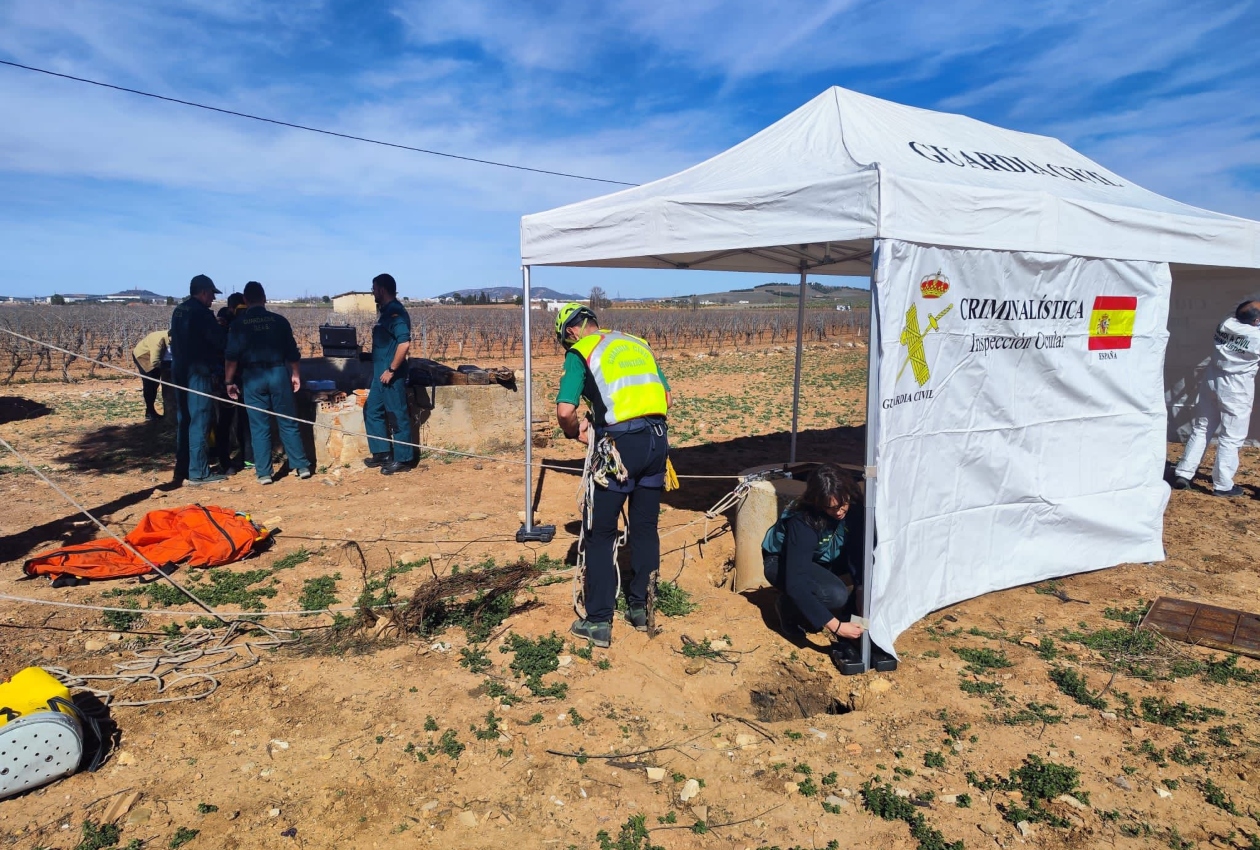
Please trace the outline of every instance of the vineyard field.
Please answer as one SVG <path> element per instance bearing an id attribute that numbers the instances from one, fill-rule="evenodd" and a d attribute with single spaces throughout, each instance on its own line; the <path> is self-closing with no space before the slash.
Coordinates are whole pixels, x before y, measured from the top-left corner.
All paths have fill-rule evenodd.
<path id="1" fill-rule="evenodd" d="M 46 305 L 0 306 L 0 327 L 75 352 L 68 355 L 0 332 L 0 384 L 32 380 L 64 380 L 102 376 L 100 367 L 84 360 L 85 356 L 130 369 L 132 348 L 144 335 L 169 325 L 170 306 Z M 795 342 L 796 310 L 778 308 L 754 309 L 612 309 L 601 312 L 602 325 L 646 338 L 657 352 L 692 350 L 711 353 L 726 348 L 789 344 Z M 412 351 L 417 356 L 446 361 L 488 358 L 519 362 L 523 347 L 523 322 L 518 307 L 408 307 L 412 322 Z M 353 324 L 361 344 L 369 348 L 374 314 L 337 314 L 328 309 L 278 306 L 273 309 L 289 318 L 303 356 L 320 355 L 318 327 L 322 324 Z M 820 342 L 866 334 L 869 318 L 868 310 L 839 311 L 807 309 L 804 330 L 805 342 Z M 554 313 L 531 311 L 535 356 L 559 355 L 560 351 L 554 340 Z"/>

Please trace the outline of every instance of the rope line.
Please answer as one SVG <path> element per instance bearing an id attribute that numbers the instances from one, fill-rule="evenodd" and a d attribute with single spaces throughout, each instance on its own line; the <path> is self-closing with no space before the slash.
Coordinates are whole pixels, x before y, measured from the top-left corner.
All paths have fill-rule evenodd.
<path id="1" fill-rule="evenodd" d="M 69 688 L 89 691 L 107 704 L 129 707 L 204 699 L 219 687 L 218 679 L 203 669 L 186 672 L 188 665 L 202 658 L 225 655 L 235 658 L 247 653 L 247 660 L 235 667 L 218 669 L 231 658 L 205 665 L 220 673 L 233 672 L 257 664 L 260 658 L 253 647 L 273 648 L 297 641 L 295 636 L 285 637 L 250 618 L 229 620 L 163 571 L 128 542 L 102 523 L 89 511 L 45 475 L 7 440 L 0 436 L 0 444 L 64 499 L 104 532 L 149 566 L 161 577 L 226 627 L 216 646 L 209 650 L 202 649 L 201 645 L 215 638 L 215 633 L 207 630 L 167 641 L 157 648 L 135 653 L 136 660 L 114 664 L 115 673 L 75 675 L 63 668 L 46 668 Z M 113 699 L 116 690 L 143 681 L 151 682 L 159 694 L 190 681 L 207 683 L 207 687 L 199 692 L 139 701 L 120 701 Z M 262 631 L 267 639 L 232 643 L 243 628 Z M 113 681 L 118 683 L 112 689 L 100 689 L 89 685 L 88 681 Z M 24 600 L 41 604 L 39 600 Z M 133 612 L 139 609 L 122 609 Z"/>
<path id="2" fill-rule="evenodd" d="M 631 187 L 640 184 L 525 166 L 395 143 L 314 127 L 209 105 L 49 70 L 6 60 L 0 60 L 0 65 L 21 69 L 49 76 L 217 113 L 348 140 L 457 160 L 532 173 Z"/>
<path id="3" fill-rule="evenodd" d="M 369 438 L 365 431 L 355 431 L 331 425 L 320 425 L 313 421 L 250 405 L 243 402 L 196 390 L 157 378 L 31 337 L 8 328 L 0 327 L 0 331 L 33 344 L 39 345 L 125 375 L 209 399 L 306 425 L 356 437 Z M 392 437 L 370 437 L 394 445 L 407 446 L 418 450 L 501 463 L 513 464 L 573 474 L 578 471 L 570 467 L 541 463 L 527 464 L 524 460 L 486 455 L 398 440 Z M 700 480 L 721 480 L 740 479 L 740 475 L 677 475 L 679 479 Z"/>
<path id="4" fill-rule="evenodd" d="M 198 612 L 169 609 L 143 609 L 100 606 L 51 600 L 47 600 L 0 593 L 0 599 L 32 604 L 104 612 L 115 612 L 173 617 L 190 617 Z M 287 611 L 217 611 L 221 617 L 244 617 L 248 618 L 278 616 L 287 616 L 346 613 L 360 610 L 358 606 L 343 606 L 339 607 L 309 610 Z M 373 605 L 372 609 L 405 607 L 408 603 L 390 603 L 383 605 Z"/>
<path id="5" fill-rule="evenodd" d="M 10 452 L 64 499 L 90 520 L 101 530 L 118 542 L 132 554 L 146 564 L 163 579 L 176 588 L 206 612 L 227 626 L 228 622 L 210 606 L 181 584 L 168 575 L 127 541 L 102 523 L 41 471 L 28 459 L 4 438 L 0 436 L 0 444 Z"/>

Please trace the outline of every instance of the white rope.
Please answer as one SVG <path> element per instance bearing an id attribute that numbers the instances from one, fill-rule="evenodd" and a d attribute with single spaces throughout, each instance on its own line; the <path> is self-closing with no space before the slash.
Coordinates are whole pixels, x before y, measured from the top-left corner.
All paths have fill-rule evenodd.
<path id="1" fill-rule="evenodd" d="M 587 449 L 583 471 L 578 493 L 578 503 L 581 517 L 577 548 L 577 563 L 575 568 L 572 589 L 574 607 L 580 618 L 586 619 L 585 587 L 587 543 L 586 537 L 593 521 L 594 496 L 596 487 L 594 469 L 597 458 L 597 440 L 592 429 L 588 433 Z M 614 599 L 619 597 L 621 590 L 621 572 L 617 561 L 620 548 L 628 538 L 628 519 L 623 506 L 622 515 L 627 525 L 613 541 L 612 561 L 617 580 Z"/>
<path id="2" fill-rule="evenodd" d="M 157 378 L 21 334 L 8 328 L 0 327 L 0 331 L 22 340 L 54 350 L 119 373 L 187 393 L 204 397 L 222 404 L 228 404 L 290 421 L 356 437 L 361 437 L 432 452 L 467 458 L 520 465 L 571 473 L 572 468 L 542 463 L 527 464 L 522 460 L 461 451 L 399 440 L 392 437 L 370 437 L 364 432 L 353 431 L 331 425 L 321 425 L 312 420 L 308 420 L 271 410 L 250 405 L 244 402 L 196 390 Z M 722 479 L 739 478 L 739 475 L 678 475 L 684 479 Z"/>
<path id="3" fill-rule="evenodd" d="M 194 616 L 199 612 L 170 609 L 146 609 L 100 606 L 51 600 L 47 600 L 0 593 L 0 599 L 32 604 L 104 612 L 114 612 L 172 617 L 187 617 Z M 252 618 L 259 617 L 346 613 L 360 610 L 359 606 L 343 606 L 334 608 L 290 611 L 216 611 L 221 617 L 237 617 Z M 379 609 L 405 607 L 408 603 L 391 603 L 382 605 L 371 605 L 372 610 Z"/>
<path id="4" fill-rule="evenodd" d="M 114 702 L 118 706 L 140 706 L 158 703 L 202 699 L 218 688 L 218 680 L 205 672 L 184 673 L 183 669 L 189 662 L 206 654 L 200 651 L 190 656 L 186 647 L 189 636 L 164 643 L 154 655 L 143 656 L 138 660 L 114 665 L 118 673 L 110 674 L 75 675 L 59 667 L 55 672 L 67 686 L 91 691 L 104 701 L 112 701 L 114 690 L 146 680 L 153 682 L 160 693 L 189 680 L 207 681 L 211 687 L 201 692 L 154 700 Z M 160 569 L 127 541 L 102 523 L 90 512 L 44 474 L 8 441 L 0 436 L 0 444 L 15 456 L 36 475 L 104 532 L 153 569 L 162 578 L 227 627 L 213 654 L 239 655 L 242 650 L 247 651 L 252 659 L 246 664 L 218 672 L 231 672 L 257 663 L 259 659 L 252 646 L 274 647 L 293 642 L 296 638 L 286 638 L 251 619 L 238 619 L 230 621 Z M 268 638 L 264 641 L 248 641 L 238 644 L 228 643 L 243 626 L 262 631 Z M 113 690 L 100 690 L 86 684 L 90 680 L 107 680 L 120 682 Z M 134 613 L 137 609 L 123 609 Z"/>
<path id="5" fill-rule="evenodd" d="M 271 649 L 294 642 L 296 638 L 284 638 L 258 625 L 237 620 L 219 635 L 210 630 L 199 629 L 155 647 L 135 651 L 133 660 L 113 664 L 115 673 L 97 674 L 75 674 L 65 668 L 53 667 L 46 668 L 68 687 L 90 692 L 112 707 L 134 707 L 203 699 L 216 691 L 220 684 L 218 676 L 255 666 L 261 661 L 256 648 Z M 119 689 L 143 682 L 151 683 L 159 694 L 190 684 L 202 683 L 206 687 L 195 692 L 146 700 L 117 700 L 114 695 Z M 243 626 L 262 629 L 269 639 L 232 642 Z M 113 688 L 95 687 L 92 682 L 116 682 Z"/>
<path id="6" fill-rule="evenodd" d="M 162 578 L 181 592 L 205 611 L 226 625 L 229 623 L 210 606 L 168 575 L 127 541 L 102 523 L 41 471 L 4 438 L 0 436 L 0 444 L 19 459 L 26 466 L 64 499 L 90 520 L 101 530 L 118 542 L 133 555 L 145 563 Z"/>

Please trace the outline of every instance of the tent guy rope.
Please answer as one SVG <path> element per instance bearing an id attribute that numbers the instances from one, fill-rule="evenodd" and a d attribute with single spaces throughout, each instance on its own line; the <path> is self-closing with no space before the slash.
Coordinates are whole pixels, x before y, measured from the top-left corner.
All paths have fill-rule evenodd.
<path id="1" fill-rule="evenodd" d="M 16 332 L 8 328 L 0 327 L 0 331 L 18 339 L 56 351 L 122 374 L 191 394 L 205 397 L 222 404 L 229 404 L 248 410 L 254 410 L 267 415 L 355 437 L 368 437 L 365 432 L 346 429 L 330 425 L 318 425 L 313 421 L 250 405 L 243 402 L 188 388 L 120 366 Z M 396 445 L 407 446 L 418 450 L 466 458 L 545 469 L 572 474 L 578 471 L 570 467 L 543 463 L 528 464 L 524 461 L 504 457 L 487 455 L 398 440 L 390 437 L 374 438 Z M 721 480 L 740 479 L 738 475 L 681 475 L 677 478 L 693 480 Z"/>

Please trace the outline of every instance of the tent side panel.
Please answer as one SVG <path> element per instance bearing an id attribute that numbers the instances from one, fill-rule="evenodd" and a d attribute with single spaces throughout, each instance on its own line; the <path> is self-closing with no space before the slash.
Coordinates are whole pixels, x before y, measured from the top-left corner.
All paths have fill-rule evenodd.
<path id="1" fill-rule="evenodd" d="M 1169 337 L 1165 369 L 1165 396 L 1168 412 L 1168 441 L 1185 442 L 1192 422 L 1200 374 L 1210 358 L 1214 329 L 1244 299 L 1260 297 L 1260 270 L 1174 265 L 1172 269 L 1172 290 L 1168 325 Z M 1260 406 L 1253 408 L 1249 442 L 1260 442 Z"/>
<path id="2" fill-rule="evenodd" d="M 878 294 L 881 326 L 880 411 L 877 434 L 879 482 L 876 500 L 879 539 L 871 581 L 871 638 L 888 649 L 899 633 L 928 612 L 961 599 L 1050 577 L 1131 562 L 1163 559 L 1162 518 L 1169 491 L 1162 479 L 1166 444 L 1162 368 L 1171 280 L 1167 265 L 1043 254 L 959 250 L 880 240 L 880 262 L 887 265 Z"/>

